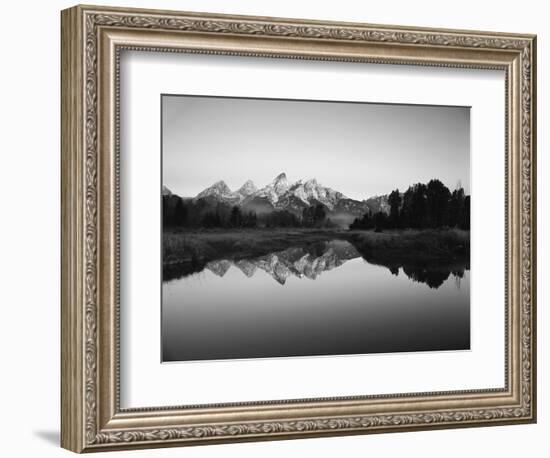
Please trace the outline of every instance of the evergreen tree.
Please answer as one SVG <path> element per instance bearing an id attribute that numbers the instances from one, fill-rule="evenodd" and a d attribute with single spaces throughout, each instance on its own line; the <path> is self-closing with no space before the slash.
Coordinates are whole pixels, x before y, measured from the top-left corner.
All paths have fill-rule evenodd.
<path id="1" fill-rule="evenodd" d="M 257 217 L 256 212 L 252 211 L 248 213 L 247 213 L 245 217 L 244 218 L 244 226 L 248 228 L 253 228 L 257 227 Z"/>
<path id="2" fill-rule="evenodd" d="M 383 229 L 387 227 L 388 218 L 387 214 L 381 211 L 375 213 L 373 218 L 374 220 L 374 226 L 375 232 L 382 232 Z"/>
<path id="3" fill-rule="evenodd" d="M 229 221 L 230 226 L 236 228 L 241 227 L 243 223 L 243 219 L 240 208 L 237 206 L 233 206 L 230 216 Z"/>
<path id="4" fill-rule="evenodd" d="M 314 220 L 316 224 L 322 223 L 324 220 L 326 216 L 325 208 L 322 204 L 318 204 L 315 206 L 314 215 Z"/>
<path id="5" fill-rule="evenodd" d="M 187 209 L 183 203 L 182 199 L 178 197 L 178 199 L 175 206 L 173 220 L 173 224 L 176 226 L 183 226 L 186 224 L 187 218 Z"/>
<path id="6" fill-rule="evenodd" d="M 427 188 L 425 184 L 419 183 L 413 186 L 412 189 L 411 205 L 409 217 L 410 227 L 415 228 L 422 228 L 427 227 L 428 219 L 427 196 L 426 194 Z"/>
<path id="7" fill-rule="evenodd" d="M 463 188 L 459 188 L 452 192 L 449 204 L 449 227 L 457 227 L 461 225 L 464 219 L 465 209 L 465 197 Z"/>
<path id="8" fill-rule="evenodd" d="M 215 227 L 216 222 L 215 220 L 215 216 L 213 212 L 206 212 L 203 217 L 202 219 L 202 223 L 201 225 L 206 228 L 210 228 Z"/>
<path id="9" fill-rule="evenodd" d="M 464 202 L 464 210 L 461 222 L 460 223 L 460 228 L 462 229 L 469 230 L 470 228 L 470 196 L 466 196 Z"/>
<path id="10" fill-rule="evenodd" d="M 171 212 L 169 203 L 168 196 L 163 196 L 162 201 L 162 215 L 163 225 L 164 227 L 168 227 L 173 225 L 173 217 L 172 212 Z"/>
<path id="11" fill-rule="evenodd" d="M 401 204 L 402 199 L 398 189 L 396 189 L 390 193 L 388 198 L 388 202 L 390 206 L 390 212 L 388 224 L 392 227 L 399 227 L 400 223 L 399 219 L 399 215 Z"/>
<path id="12" fill-rule="evenodd" d="M 436 179 L 431 179 L 426 188 L 426 201 L 428 213 L 427 217 L 427 221 L 430 226 L 435 228 L 447 226 L 449 223 L 449 206 L 451 194 L 448 188 L 440 181 Z"/>
<path id="13" fill-rule="evenodd" d="M 303 226 L 308 227 L 322 227 L 324 223 L 326 217 L 326 213 L 324 205 L 318 204 L 313 206 L 305 207 L 302 212 L 302 222 Z"/>

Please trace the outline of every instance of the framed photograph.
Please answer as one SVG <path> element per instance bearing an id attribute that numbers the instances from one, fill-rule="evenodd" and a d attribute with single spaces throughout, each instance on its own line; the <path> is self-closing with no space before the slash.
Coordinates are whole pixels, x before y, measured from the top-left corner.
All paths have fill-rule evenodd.
<path id="1" fill-rule="evenodd" d="M 526 35 L 84 6 L 62 11 L 62 446 L 76 452 L 523 423 L 536 421 L 536 290 L 535 35 Z"/>

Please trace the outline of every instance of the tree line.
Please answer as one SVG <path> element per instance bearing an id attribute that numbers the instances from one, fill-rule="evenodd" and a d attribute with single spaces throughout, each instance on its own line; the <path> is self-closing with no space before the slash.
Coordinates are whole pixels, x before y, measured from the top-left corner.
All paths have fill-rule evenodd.
<path id="1" fill-rule="evenodd" d="M 269 228 L 284 227 L 308 228 L 321 227 L 333 227 L 333 223 L 327 216 L 325 207 L 321 204 L 305 207 L 300 215 L 284 210 L 276 210 L 272 212 L 259 215 L 254 211 L 246 211 L 237 206 L 220 203 L 213 205 L 201 199 L 195 200 L 185 199 L 172 195 L 163 197 L 163 227 L 204 228 L 250 228 L 265 227 Z"/>
<path id="2" fill-rule="evenodd" d="M 255 212 L 248 212 L 244 213 L 235 205 L 227 216 L 226 216 L 218 211 L 210 211 L 205 213 L 202 219 L 201 226 L 207 228 L 214 228 L 218 227 L 229 228 L 253 228 L 257 227 L 257 216 Z"/>
<path id="3" fill-rule="evenodd" d="M 252 211 L 248 212 L 244 212 L 237 206 L 232 207 L 223 203 L 218 203 L 213 205 L 201 199 L 195 201 L 188 199 L 183 199 L 178 196 L 170 195 L 172 196 L 163 196 L 163 205 L 162 214 L 164 227 L 181 227 L 192 228 L 197 227 L 212 228 L 221 227 L 228 228 L 232 227 L 239 228 L 252 227 L 257 227 L 258 223 L 258 218 L 256 213 Z"/>
<path id="4" fill-rule="evenodd" d="M 350 229 L 372 229 L 379 231 L 384 229 L 407 228 L 423 229 L 430 228 L 456 227 L 462 229 L 470 229 L 470 196 L 466 196 L 463 188 L 459 187 L 451 193 L 449 189 L 439 180 L 434 179 L 425 184 L 419 183 L 409 187 L 405 193 L 401 194 L 397 188 L 388 196 L 389 213 L 380 211 L 375 213 L 369 211 L 360 218 L 356 218 L 350 226 Z"/>
<path id="5" fill-rule="evenodd" d="M 301 215 L 285 210 L 277 210 L 262 216 L 259 220 L 264 226 L 269 228 L 284 227 L 307 228 L 324 228 L 333 227 L 333 223 L 327 216 L 325 207 L 321 204 L 307 206 L 303 208 Z"/>

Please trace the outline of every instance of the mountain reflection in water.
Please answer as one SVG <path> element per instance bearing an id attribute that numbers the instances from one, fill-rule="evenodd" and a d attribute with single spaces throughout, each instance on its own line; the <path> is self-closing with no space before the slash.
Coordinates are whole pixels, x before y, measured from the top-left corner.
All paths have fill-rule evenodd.
<path id="1" fill-rule="evenodd" d="M 470 348 L 470 281 L 469 264 L 456 258 L 445 264 L 432 262 L 421 265 L 413 265 L 410 254 L 406 263 L 394 249 L 390 257 L 386 252 L 364 252 L 350 241 L 330 239 L 326 241 L 299 245 L 261 255 L 229 259 L 228 255 L 194 266 L 189 270 L 171 270 L 173 280 L 164 281 L 162 287 L 162 361 L 187 361 L 278 357 L 451 350 L 466 350 Z"/>
<path id="2" fill-rule="evenodd" d="M 219 277 L 224 277 L 230 269 L 235 268 L 241 271 L 246 277 L 250 278 L 254 276 L 258 270 L 264 271 L 280 284 L 284 285 L 289 277 L 305 278 L 311 280 L 315 280 L 325 272 L 338 268 L 348 261 L 363 256 L 351 242 L 343 240 L 332 240 L 324 242 L 313 243 L 306 246 L 290 247 L 284 250 L 257 257 L 234 260 L 222 259 L 211 261 L 201 265 L 191 265 L 179 264 L 164 266 L 163 272 L 164 282 L 190 276 L 207 270 Z M 374 265 L 378 265 L 388 268 L 392 274 L 398 276 L 401 272 L 411 281 L 425 284 L 431 288 L 437 289 L 452 275 L 455 279 L 456 286 L 460 288 L 460 281 L 463 277 L 465 270 L 469 270 L 469 265 L 463 262 L 450 261 L 446 262 L 427 263 L 395 262 L 387 263 L 382 260 L 363 257 L 365 262 Z"/>

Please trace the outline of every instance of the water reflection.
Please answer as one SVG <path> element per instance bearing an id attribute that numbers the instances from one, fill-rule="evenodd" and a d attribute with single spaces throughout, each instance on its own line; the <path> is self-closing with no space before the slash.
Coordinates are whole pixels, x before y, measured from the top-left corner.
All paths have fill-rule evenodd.
<path id="1" fill-rule="evenodd" d="M 382 258 L 376 259 L 370 254 L 362 253 L 351 243 L 344 240 L 332 240 L 330 241 L 313 243 L 306 246 L 294 247 L 257 257 L 234 260 L 224 259 L 219 259 L 204 263 L 178 264 L 164 267 L 164 280 L 168 281 L 182 278 L 207 270 L 219 277 L 224 277 L 231 268 L 239 270 L 248 278 L 252 278 L 258 271 L 266 272 L 279 284 L 284 285 L 289 277 L 306 278 L 310 280 L 316 280 L 322 273 L 340 267 L 345 263 L 350 260 L 362 257 L 364 261 L 370 264 L 386 267 L 392 275 L 397 276 L 402 272 L 411 281 L 424 284 L 433 289 L 437 289 L 452 276 L 455 280 L 455 285 L 459 288 L 461 279 L 469 267 L 468 263 L 452 261 L 446 262 L 417 263 L 409 261 L 401 262 L 392 258 L 392 262 L 385 262 Z"/>
<path id="2" fill-rule="evenodd" d="M 403 263 L 393 255 L 390 262 L 377 255 L 361 253 L 357 247 L 346 241 L 335 240 L 290 248 L 262 256 L 238 259 L 219 259 L 178 269 L 170 268 L 170 280 L 164 281 L 162 288 L 162 361 L 180 361 L 378 353 L 470 349 L 470 301 L 469 264 L 455 261 L 419 265 L 409 261 Z"/>
<path id="3" fill-rule="evenodd" d="M 204 267 L 218 276 L 223 277 L 232 265 L 243 272 L 250 279 L 259 269 L 267 273 L 280 284 L 284 285 L 288 277 L 293 276 L 300 278 L 304 277 L 314 281 L 322 273 L 340 266 L 346 261 L 360 256 L 356 249 L 350 243 L 340 240 L 336 240 L 312 245 L 308 247 L 298 247 L 292 248 L 251 259 L 243 259 L 234 262 L 226 260 L 213 261 L 206 264 Z"/>

